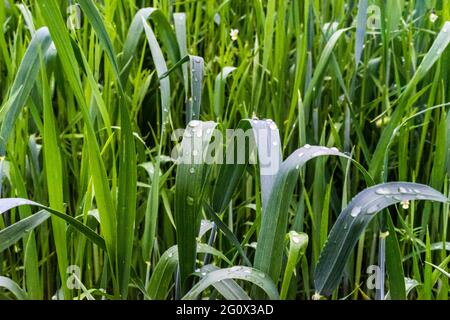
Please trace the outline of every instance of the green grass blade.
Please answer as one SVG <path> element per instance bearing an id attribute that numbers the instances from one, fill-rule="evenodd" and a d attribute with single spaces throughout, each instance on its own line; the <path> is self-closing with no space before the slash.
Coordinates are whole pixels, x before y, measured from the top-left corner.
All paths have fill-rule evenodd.
<path id="1" fill-rule="evenodd" d="M 27 300 L 29 299 L 28 295 L 17 283 L 10 279 L 6 277 L 2 276 L 0 276 L 0 288 L 4 288 L 8 290 L 19 300 Z"/>
<path id="2" fill-rule="evenodd" d="M 212 286 L 227 300 L 251 300 L 251 299 L 242 288 L 235 281 L 230 279 L 226 279 L 218 282 L 213 283 Z M 201 268 L 200 273 L 202 277 L 206 276 L 209 273 L 213 271 L 219 270 L 219 268 L 212 265 L 206 265 Z"/>
<path id="3" fill-rule="evenodd" d="M 5 212 L 11 209 L 16 207 L 25 205 L 36 206 L 47 211 L 52 214 L 65 221 L 72 226 L 79 232 L 86 236 L 90 240 L 101 248 L 105 250 L 106 248 L 104 239 L 87 226 L 75 219 L 63 213 L 53 209 L 45 206 L 33 201 L 21 198 L 4 198 L 0 200 L 0 215 Z"/>
<path id="4" fill-rule="evenodd" d="M 174 216 L 176 225 L 177 241 L 179 248 L 181 284 L 182 291 L 186 293 L 189 286 L 188 276 L 195 270 L 196 244 L 196 238 L 200 225 L 203 191 L 204 185 L 208 175 L 208 165 L 204 163 L 204 154 L 207 150 L 208 144 L 212 136 L 213 130 L 217 124 L 213 122 L 202 122 L 194 120 L 189 123 L 182 140 L 181 147 L 182 156 L 178 159 L 179 162 L 176 174 L 175 205 L 175 211 Z"/>
<path id="5" fill-rule="evenodd" d="M 263 289 L 270 300 L 279 300 L 279 295 L 275 285 L 269 277 L 268 277 L 262 272 L 257 269 L 243 266 L 235 266 L 233 267 L 213 271 L 207 274 L 195 285 L 191 289 L 183 298 L 183 300 L 191 300 L 195 299 L 207 288 L 217 282 L 229 279 L 238 279 L 248 281 Z"/>
<path id="6" fill-rule="evenodd" d="M 26 102 L 37 79 L 40 66 L 39 59 L 39 53 L 42 52 L 43 54 L 50 48 L 52 41 L 49 31 L 46 27 L 42 27 L 36 32 L 31 41 L 23 58 L 10 91 L 10 96 L 15 97 L 9 104 L 9 109 L 5 111 L 1 111 L 5 116 L 2 122 L 0 130 L 0 154 L 5 155 L 7 143 L 15 122 L 21 110 Z"/>
<path id="7" fill-rule="evenodd" d="M 25 236 L 32 230 L 47 220 L 51 215 L 51 214 L 44 210 L 39 211 L 39 212 L 19 221 L 4 229 L 0 231 L 0 253 L 21 239 Z"/>
<path id="8" fill-rule="evenodd" d="M 330 295 L 338 285 L 348 257 L 367 226 L 377 213 L 389 206 L 403 201 L 422 200 L 428 200 L 446 203 L 448 199 L 440 193 L 432 188 L 421 184 L 401 182 L 394 182 L 382 184 L 368 188 L 358 194 L 342 212 L 339 216 L 331 231 L 326 244 L 321 253 L 320 258 L 315 271 L 314 280 L 316 292 L 321 295 Z"/>
<path id="9" fill-rule="evenodd" d="M 278 281 L 281 272 L 283 251 L 284 245 L 283 241 L 287 230 L 289 204 L 292 198 L 295 186 L 299 177 L 299 171 L 301 167 L 305 165 L 307 161 L 320 156 L 338 156 L 348 158 L 347 156 L 336 149 L 332 149 L 324 147 L 306 145 L 290 155 L 281 165 L 270 193 L 266 208 L 262 218 L 260 231 L 258 235 L 258 243 L 255 258 L 254 266 L 269 275 L 273 281 Z"/>

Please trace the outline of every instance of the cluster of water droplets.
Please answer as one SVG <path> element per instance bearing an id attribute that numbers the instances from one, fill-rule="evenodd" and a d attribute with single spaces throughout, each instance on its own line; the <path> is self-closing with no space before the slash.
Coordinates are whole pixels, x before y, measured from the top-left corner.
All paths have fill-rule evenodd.
<path id="1" fill-rule="evenodd" d="M 398 202 L 408 200 L 405 196 L 413 196 L 417 199 L 425 199 L 426 197 L 421 190 L 404 186 L 400 186 L 396 189 L 392 189 L 385 187 L 379 187 L 375 189 L 375 194 L 386 197 L 388 199 L 392 199 Z M 382 208 L 380 204 L 374 204 L 363 210 L 362 206 L 354 206 L 351 210 L 350 214 L 354 219 L 363 211 L 368 214 L 374 214 Z"/>

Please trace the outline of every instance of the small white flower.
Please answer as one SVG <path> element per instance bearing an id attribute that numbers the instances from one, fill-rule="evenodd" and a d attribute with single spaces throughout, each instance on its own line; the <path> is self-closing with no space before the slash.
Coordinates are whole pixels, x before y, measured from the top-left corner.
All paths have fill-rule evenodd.
<path id="1" fill-rule="evenodd" d="M 409 204 L 410 206 L 409 200 L 404 200 L 402 201 L 401 202 L 402 208 L 406 210 L 407 209 L 409 209 Z"/>
<path id="2" fill-rule="evenodd" d="M 439 18 L 438 15 L 436 15 L 433 11 L 429 16 L 429 20 L 433 23 L 435 23 L 435 21 Z"/>
<path id="3" fill-rule="evenodd" d="M 230 34 L 230 38 L 231 36 L 232 41 L 236 41 L 238 38 L 239 30 L 237 29 L 231 29 Z"/>

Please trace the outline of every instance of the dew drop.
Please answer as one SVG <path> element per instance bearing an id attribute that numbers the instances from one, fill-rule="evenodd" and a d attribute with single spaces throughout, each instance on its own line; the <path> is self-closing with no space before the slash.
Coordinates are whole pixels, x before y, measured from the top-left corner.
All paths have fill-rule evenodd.
<path id="1" fill-rule="evenodd" d="M 195 170 L 192 166 L 192 168 L 190 168 L 189 172 L 192 174 L 196 173 L 195 172 Z M 195 155 L 194 154 L 194 156 L 195 156 Z"/>
<path id="2" fill-rule="evenodd" d="M 277 141 L 273 141 L 273 146 L 278 146 L 278 142 Z"/>
<path id="3" fill-rule="evenodd" d="M 189 206 L 193 206 L 194 204 L 194 198 L 193 198 L 189 196 L 187 196 L 186 201 L 187 199 L 187 203 Z"/>
<path id="4" fill-rule="evenodd" d="M 301 158 L 304 154 L 305 153 L 302 152 L 298 153 L 298 157 Z"/>
<path id="5" fill-rule="evenodd" d="M 196 120 L 194 120 L 190 122 L 189 125 L 189 126 L 193 128 L 198 126 L 200 123 L 200 121 Z"/>
<path id="6" fill-rule="evenodd" d="M 311 148 L 311 145 L 310 144 L 306 144 L 305 143 L 304 148 L 309 149 Z"/>
<path id="7" fill-rule="evenodd" d="M 375 193 L 379 195 L 387 195 L 391 193 L 388 189 L 383 188 L 380 188 L 376 189 Z"/>
<path id="8" fill-rule="evenodd" d="M 272 123 L 271 123 L 269 127 L 270 127 L 271 130 L 276 130 L 277 128 L 276 124 Z"/>
<path id="9" fill-rule="evenodd" d="M 199 130 L 197 133 L 197 137 L 200 138 L 201 138 L 203 134 L 202 130 Z"/>
<path id="10" fill-rule="evenodd" d="M 243 272 L 247 274 L 251 274 L 253 272 L 249 269 L 245 269 Z"/>
<path id="11" fill-rule="evenodd" d="M 211 129 L 207 129 L 206 132 L 208 134 L 210 134 L 212 130 Z"/>
<path id="12" fill-rule="evenodd" d="M 200 58 L 196 58 L 195 61 L 197 63 L 201 63 L 201 59 Z"/>
<path id="13" fill-rule="evenodd" d="M 336 152 L 340 152 L 339 151 L 336 147 L 332 147 L 331 150 Z"/>
<path id="14" fill-rule="evenodd" d="M 168 255 L 169 258 L 172 258 L 173 257 L 173 253 L 171 251 Z"/>
<path id="15" fill-rule="evenodd" d="M 169 109 L 165 108 L 162 110 L 167 113 L 169 111 L 167 110 Z"/>
<path id="16" fill-rule="evenodd" d="M 404 193 L 408 193 L 408 191 L 403 187 L 399 187 L 398 189 L 399 193 L 406 194 Z"/>
<path id="17" fill-rule="evenodd" d="M 367 209 L 367 213 L 369 214 L 372 214 L 378 211 L 379 207 L 378 205 L 374 205 L 370 207 Z"/>
<path id="18" fill-rule="evenodd" d="M 194 77 L 194 82 L 198 82 L 198 78 L 196 77 Z"/>
<path id="19" fill-rule="evenodd" d="M 202 272 L 201 275 L 202 276 L 206 276 L 208 274 L 206 272 Z"/>
<path id="20" fill-rule="evenodd" d="M 197 100 L 197 97 L 195 96 L 194 95 L 193 99 L 196 103 Z"/>
<path id="21" fill-rule="evenodd" d="M 296 167 L 296 170 L 298 170 L 300 169 L 300 165 L 296 165 L 295 169 Z"/>
<path id="22" fill-rule="evenodd" d="M 360 214 L 361 210 L 361 208 L 362 207 L 356 206 L 352 209 L 351 214 L 352 217 L 356 217 Z"/>

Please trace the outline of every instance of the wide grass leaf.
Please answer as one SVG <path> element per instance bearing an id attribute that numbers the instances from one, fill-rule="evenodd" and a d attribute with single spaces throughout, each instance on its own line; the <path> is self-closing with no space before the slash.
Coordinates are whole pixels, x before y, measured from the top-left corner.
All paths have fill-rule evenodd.
<path id="1" fill-rule="evenodd" d="M 183 297 L 183 300 L 194 300 L 207 288 L 215 283 L 229 279 L 238 279 L 248 281 L 260 287 L 267 295 L 270 300 L 279 300 L 279 295 L 276 287 L 272 280 L 264 273 L 257 269 L 243 266 L 234 266 L 234 267 L 216 270 L 206 274 L 197 284 L 193 286 L 189 292 Z"/>
<path id="2" fill-rule="evenodd" d="M 327 241 L 321 253 L 314 275 L 314 281 L 316 292 L 321 295 L 330 295 L 336 288 L 340 282 L 345 265 L 349 256 L 363 232 L 378 212 L 391 205 L 403 202 L 415 200 L 428 200 L 446 203 L 448 200 L 445 196 L 432 188 L 421 184 L 404 182 L 392 182 L 374 186 L 366 189 L 358 194 L 340 214 L 331 231 Z"/>

